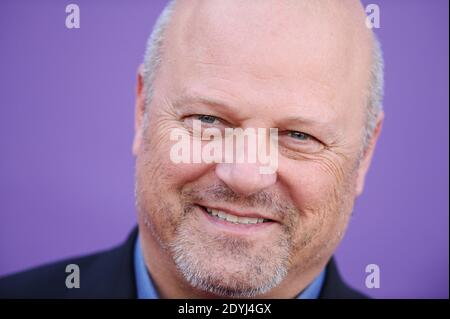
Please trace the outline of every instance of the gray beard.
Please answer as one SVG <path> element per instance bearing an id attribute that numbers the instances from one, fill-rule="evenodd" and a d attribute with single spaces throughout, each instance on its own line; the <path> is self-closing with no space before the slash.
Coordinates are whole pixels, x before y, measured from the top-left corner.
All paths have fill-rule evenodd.
<path id="1" fill-rule="evenodd" d="M 269 247 L 262 247 L 255 253 L 252 243 L 245 240 L 232 238 L 220 235 L 212 236 L 191 225 L 192 219 L 185 218 L 178 227 L 174 241 L 170 244 L 169 249 L 178 270 L 192 287 L 220 297 L 235 298 L 251 298 L 266 293 L 281 283 L 288 273 L 289 265 L 289 257 L 291 253 L 291 236 L 283 230 L 283 236 Z M 222 266 L 213 263 L 218 260 L 223 260 Z M 232 269 L 228 269 L 230 264 L 236 267 Z"/>

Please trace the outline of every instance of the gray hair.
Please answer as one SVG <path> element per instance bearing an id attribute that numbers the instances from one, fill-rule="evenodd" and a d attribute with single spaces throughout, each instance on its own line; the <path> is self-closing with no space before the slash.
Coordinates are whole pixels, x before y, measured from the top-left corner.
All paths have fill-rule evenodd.
<path id="1" fill-rule="evenodd" d="M 153 82 L 161 61 L 162 55 L 162 48 L 165 31 L 170 21 L 176 2 L 176 0 L 171 0 L 165 7 L 155 23 L 153 30 L 147 42 L 144 58 L 143 78 L 145 97 L 145 105 L 147 110 L 151 103 L 153 92 Z"/>
<path id="2" fill-rule="evenodd" d="M 367 109 L 367 117 L 363 135 L 362 152 L 366 149 L 371 138 L 377 123 L 377 119 L 379 114 L 382 109 L 382 105 L 384 93 L 384 64 L 383 55 L 380 42 L 373 32 L 372 66 L 371 67 L 370 81 L 368 90 Z M 177 0 L 171 0 L 166 6 L 158 18 L 151 34 L 148 40 L 144 58 L 144 67 L 143 72 L 146 111 L 151 102 L 153 93 L 153 81 L 160 65 L 162 53 L 162 47 L 164 38 L 164 34 L 173 12 Z M 148 111 L 145 112 L 144 126 L 147 123 Z"/>
<path id="3" fill-rule="evenodd" d="M 370 74 L 370 80 L 368 89 L 367 108 L 367 112 L 366 125 L 364 129 L 363 140 L 363 150 L 366 149 L 374 131 L 377 123 L 378 116 L 383 109 L 384 85 L 384 60 L 381 45 L 375 33 L 373 33 L 372 63 Z"/>

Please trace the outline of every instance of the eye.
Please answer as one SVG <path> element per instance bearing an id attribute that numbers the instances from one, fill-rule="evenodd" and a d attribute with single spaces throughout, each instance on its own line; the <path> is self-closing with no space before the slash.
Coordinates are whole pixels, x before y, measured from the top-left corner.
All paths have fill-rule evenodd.
<path id="1" fill-rule="evenodd" d="M 221 118 L 213 115 L 201 114 L 194 114 L 186 116 L 183 118 L 184 124 L 188 129 L 193 129 L 195 125 L 201 125 L 202 130 L 210 128 L 225 129 L 223 128 L 229 127 L 229 123 L 224 120 Z"/>
<path id="2" fill-rule="evenodd" d="M 290 131 L 286 134 L 289 136 L 295 139 L 305 141 L 313 138 L 312 137 L 306 133 L 301 132 L 297 131 Z"/>
<path id="3" fill-rule="evenodd" d="M 210 124 L 214 124 L 216 120 L 217 122 L 218 120 L 218 118 L 214 116 L 208 115 L 199 115 L 198 114 L 197 119 L 204 123 Z"/>
<path id="4" fill-rule="evenodd" d="M 295 158 L 299 154 L 312 154 L 318 152 L 324 148 L 324 144 L 314 136 L 304 132 L 291 130 L 284 131 L 284 136 L 280 136 L 280 142 L 283 147 L 279 149 L 282 151 L 286 151 L 286 156 L 293 157 Z"/>

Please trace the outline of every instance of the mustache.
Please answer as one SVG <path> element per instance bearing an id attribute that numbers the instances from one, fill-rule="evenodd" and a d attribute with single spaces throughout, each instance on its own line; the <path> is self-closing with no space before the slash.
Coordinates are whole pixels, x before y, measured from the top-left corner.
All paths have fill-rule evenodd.
<path id="1" fill-rule="evenodd" d="M 278 195 L 263 190 L 263 191 L 246 196 L 237 193 L 225 185 L 220 184 L 216 184 L 208 187 L 200 188 L 190 187 L 181 191 L 181 195 L 188 201 L 193 202 L 220 202 L 238 205 L 244 208 L 250 208 L 269 211 L 274 217 L 276 217 L 281 220 L 293 221 L 300 213 L 296 207 Z"/>

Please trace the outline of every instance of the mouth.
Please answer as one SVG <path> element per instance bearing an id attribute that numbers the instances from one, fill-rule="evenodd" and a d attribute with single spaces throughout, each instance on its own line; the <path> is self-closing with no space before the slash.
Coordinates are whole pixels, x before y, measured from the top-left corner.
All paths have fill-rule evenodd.
<path id="1" fill-rule="evenodd" d="M 222 230 L 234 232 L 251 231 L 264 229 L 275 224 L 279 224 L 277 222 L 271 219 L 264 218 L 260 216 L 253 214 L 247 214 L 236 213 L 215 208 L 205 206 L 197 205 L 203 213 L 203 214 L 210 223 Z"/>
<path id="2" fill-rule="evenodd" d="M 244 217 L 231 214 L 226 212 L 222 210 L 214 209 L 206 207 L 202 207 L 206 212 L 209 215 L 228 222 L 236 224 L 254 224 L 271 222 L 272 220 L 268 219 L 251 217 Z"/>

